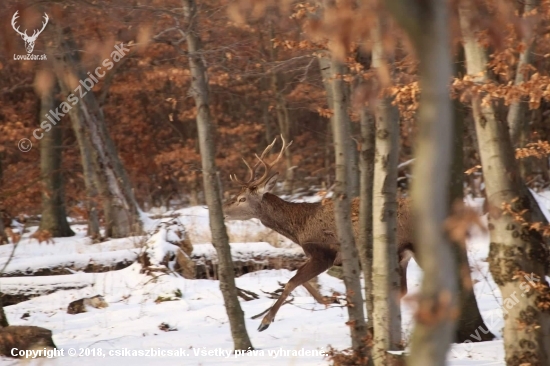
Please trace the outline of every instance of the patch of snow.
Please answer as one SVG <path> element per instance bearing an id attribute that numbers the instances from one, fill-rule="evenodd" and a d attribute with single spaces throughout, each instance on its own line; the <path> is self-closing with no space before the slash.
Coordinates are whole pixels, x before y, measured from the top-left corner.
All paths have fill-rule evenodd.
<path id="1" fill-rule="evenodd" d="M 66 352 L 70 349 L 101 349 L 102 353 L 145 350 L 185 350 L 188 355 L 179 357 L 96 357 L 89 355 L 78 358 L 79 365 L 117 365 L 124 361 L 137 365 L 164 365 L 168 364 L 211 365 L 327 365 L 328 361 L 321 356 L 283 356 L 279 351 L 306 350 L 312 351 L 327 350 L 329 345 L 339 349 L 350 347 L 346 308 L 338 305 L 324 306 L 316 303 L 302 286 L 291 293 L 295 301 L 282 307 L 270 328 L 260 333 L 255 330 L 262 319 L 250 319 L 274 304 L 265 292 L 274 292 L 297 272 L 283 269 L 252 272 L 236 278 L 237 287 L 256 293 L 260 299 L 249 301 L 241 300 L 247 328 L 254 347 L 264 353 L 245 356 L 223 355 L 233 349 L 233 343 L 218 280 L 187 280 L 170 272 L 146 274 L 138 262 L 124 269 L 103 273 L 76 273 L 71 275 L 36 277 L 0 278 L 0 291 L 7 292 L 77 286 L 82 288 L 62 290 L 4 308 L 12 325 L 36 325 L 51 329 L 55 343 Z M 106 261 L 135 255 L 141 250 L 149 250 L 150 257 L 159 264 L 178 247 L 170 243 L 182 239 L 174 226 L 158 224 L 174 216 L 184 225 L 194 244 L 193 257 L 215 258 L 216 252 L 210 241 L 208 213 L 204 207 L 191 207 L 169 213 L 164 218 L 148 221 L 149 235 L 120 239 L 94 244 L 85 236 L 85 228 L 80 228 L 73 238 L 54 238 L 54 244 L 37 243 L 25 235 L 16 249 L 8 269 L 47 266 L 70 260 L 83 264 L 87 259 Z M 473 228 L 467 244 L 475 292 L 481 313 L 490 330 L 500 339 L 502 325 L 501 294 L 491 277 L 486 260 L 489 248 L 489 237 L 486 231 Z M 277 255 L 284 253 L 300 253 L 301 249 L 284 241 L 290 248 L 276 248 L 260 239 L 268 231 L 256 220 L 227 222 L 227 228 L 234 238 L 252 238 L 232 241 L 231 248 L 233 259 L 247 260 L 256 256 Z M 453 345 L 447 364 L 454 366 L 505 365 L 502 339 L 490 342 Z M 102 294 L 110 307 L 74 315 L 66 314 L 70 301 Z M 344 282 L 324 273 L 317 278 L 322 294 L 345 293 Z M 408 340 L 414 325 L 414 303 L 405 298 L 402 304 L 403 339 Z M 408 271 L 410 299 L 419 290 L 423 272 L 412 259 Z M 65 356 L 47 361 L 53 365 L 74 365 L 76 358 Z M 12 245 L 0 246 L 0 264 L 5 263 L 13 249 Z M 481 208 L 483 200 L 465 200 L 472 207 Z M 541 197 L 546 208 L 550 205 L 550 194 L 546 191 Z M 162 322 L 177 330 L 166 332 L 158 328 Z M 0 365 L 14 365 L 14 360 L 2 358 Z M 29 365 L 42 364 L 43 360 L 33 360 Z M 210 351 L 212 355 L 203 355 L 202 351 Z M 313 201 L 320 198 L 302 198 Z M 481 219 L 486 225 L 486 216 Z"/>

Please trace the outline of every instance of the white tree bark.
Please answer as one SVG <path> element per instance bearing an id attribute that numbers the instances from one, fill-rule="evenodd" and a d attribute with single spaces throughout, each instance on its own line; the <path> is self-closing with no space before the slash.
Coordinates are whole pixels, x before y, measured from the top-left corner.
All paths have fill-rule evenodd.
<path id="1" fill-rule="evenodd" d="M 373 357 L 375 365 L 382 366 L 388 364 L 387 351 L 401 349 L 400 284 L 397 251 L 397 172 L 399 149 L 399 114 L 390 97 L 382 96 L 376 101 L 375 112 L 375 141 L 374 164 L 373 197 L 373 264 L 372 273 L 374 308 L 373 316 L 374 334 Z M 382 14 L 377 24 L 372 31 L 373 40 L 372 61 L 372 68 L 382 68 L 387 62 L 391 63 L 393 57 L 385 55 L 382 40 L 382 34 L 385 22 Z"/>
<path id="2" fill-rule="evenodd" d="M 521 226 L 511 215 L 503 213 L 501 209 L 503 203 L 509 204 L 517 212 L 527 210 L 523 217 L 526 222 L 542 222 L 544 218 L 537 204 L 520 178 L 507 125 L 498 119 L 492 102 L 480 103 L 483 95 L 473 97 L 472 103 L 485 184 L 489 206 L 489 227 L 491 240 L 489 259 L 489 266 L 492 276 L 502 292 L 505 317 L 503 334 L 507 365 L 547 365 L 550 361 L 550 315 L 547 310 L 539 308 L 539 303 L 546 296 L 544 292 L 529 287 L 528 280 L 522 273 L 526 273 L 531 278 L 538 278 L 537 283 L 548 291 L 548 285 L 545 279 L 547 256 L 548 251 L 539 233 Z M 487 58 L 485 51 L 477 41 L 471 22 L 474 13 L 468 3 L 462 2 L 459 7 L 460 22 L 465 48 L 467 71 L 477 83 L 485 83 L 488 79 L 486 66 Z"/>
<path id="3" fill-rule="evenodd" d="M 523 98 L 521 100 L 511 103 L 508 111 L 507 120 L 509 126 L 512 143 L 515 147 L 520 147 L 520 139 L 521 129 L 526 128 L 528 120 L 527 122 L 526 114 L 528 107 L 528 101 Z M 519 85 L 525 81 L 525 68 L 533 61 L 533 52 L 535 44 L 534 37 L 529 38 L 527 37 L 523 39 L 525 49 L 520 54 L 519 60 L 517 66 L 514 84 Z M 526 0 L 524 4 L 524 13 L 528 13 L 535 9 L 538 5 L 538 0 Z"/>
<path id="4" fill-rule="evenodd" d="M 332 110 L 334 114 L 330 119 L 332 126 L 335 122 L 336 115 L 335 106 L 335 97 L 331 80 L 335 75 L 332 70 L 330 53 L 327 51 L 322 55 L 318 57 L 322 80 L 327 96 L 327 104 L 330 110 Z M 355 197 L 359 195 L 359 190 L 360 182 L 359 175 L 358 158 L 359 158 L 355 143 L 350 139 L 350 143 L 346 146 L 348 150 L 346 168 L 348 176 L 348 186 L 351 196 Z M 350 95 L 347 85 L 342 85 L 344 96 L 340 103 L 343 103 L 341 107 L 347 112 L 341 116 L 342 120 L 349 126 L 351 126 L 351 120 L 348 113 L 350 103 L 349 99 Z M 348 71 L 344 65 L 341 65 L 338 72 L 340 76 Z M 349 135 L 351 138 L 351 128 L 348 127 L 350 133 Z"/>
<path id="5" fill-rule="evenodd" d="M 367 325 L 368 329 L 373 328 L 373 316 L 374 312 L 373 297 L 373 282 L 372 278 L 373 260 L 373 192 L 374 166 L 375 130 L 375 124 L 374 117 L 368 108 L 364 107 L 361 112 L 360 120 L 361 128 L 360 174 L 360 197 L 359 220 L 359 231 L 356 245 L 358 250 L 365 284 L 365 298 L 368 320 Z"/>
<path id="6" fill-rule="evenodd" d="M 351 203 L 348 184 L 349 176 L 347 166 L 349 162 L 349 150 L 348 145 L 352 142 L 351 138 L 346 96 L 344 81 L 335 76 L 343 73 L 344 66 L 340 61 L 333 59 L 331 63 L 332 77 L 330 81 L 332 88 L 334 111 L 334 120 L 332 124 L 335 148 L 336 178 L 334 194 L 335 220 L 338 238 L 341 248 L 341 254 L 343 265 L 343 275 L 347 293 L 349 324 L 351 332 L 352 347 L 360 356 L 366 353 L 364 341 L 367 335 L 364 313 L 363 301 L 361 293 L 360 270 L 357 250 L 355 244 L 351 219 Z"/>

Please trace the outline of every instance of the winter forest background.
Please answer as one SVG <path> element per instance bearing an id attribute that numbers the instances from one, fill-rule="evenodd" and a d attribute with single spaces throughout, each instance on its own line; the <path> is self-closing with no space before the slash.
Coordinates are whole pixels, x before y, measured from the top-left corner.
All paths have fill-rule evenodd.
<path id="1" fill-rule="evenodd" d="M 550 127 L 550 2 L 545 0 L 510 1 L 502 0 L 272 1 L 268 0 L 10 1 L 0 3 L 0 245 L 0 355 L 0 364 L 15 364 L 13 348 L 32 350 L 58 348 L 66 353 L 47 362 L 62 365 L 76 362 L 67 352 L 77 350 L 80 362 L 113 364 L 125 358 L 141 364 L 355 365 L 550 365 L 550 293 L 547 281 L 550 194 L 549 139 Z M 224 221 L 222 201 L 228 206 L 242 190 L 231 176 L 245 179 L 258 156 L 274 141 L 273 150 L 264 157 L 272 162 L 281 150 L 278 182 L 271 192 L 288 201 L 314 203 L 330 211 L 342 263 L 310 281 L 319 298 L 301 286 L 293 290 L 269 329 L 256 333 L 262 317 L 307 258 L 300 246 L 256 220 Z M 179 351 L 169 356 L 135 354 L 138 350 Z M 415 256 L 407 267 L 396 254 L 414 250 Z M 402 273 L 407 272 L 408 296 L 400 298 Z M 285 151 L 280 141 L 293 142 Z M 25 61 L 29 54 L 43 59 Z"/>

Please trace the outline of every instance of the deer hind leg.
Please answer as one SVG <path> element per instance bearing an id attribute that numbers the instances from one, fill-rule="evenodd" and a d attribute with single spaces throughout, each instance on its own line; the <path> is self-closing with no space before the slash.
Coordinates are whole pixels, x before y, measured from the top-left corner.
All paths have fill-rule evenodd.
<path id="1" fill-rule="evenodd" d="M 312 244 L 304 244 L 303 248 L 306 253 L 310 255 L 309 259 L 303 266 L 298 269 L 296 274 L 289 280 L 279 298 L 264 317 L 258 329 L 260 332 L 268 328 L 273 321 L 279 309 L 293 290 L 300 285 L 304 285 L 307 289 L 306 283 L 332 266 L 336 257 L 336 252 L 320 245 Z"/>
<path id="2" fill-rule="evenodd" d="M 312 296 L 319 304 L 325 305 L 328 303 L 325 299 L 320 293 L 310 282 L 306 281 L 302 285 Z"/>

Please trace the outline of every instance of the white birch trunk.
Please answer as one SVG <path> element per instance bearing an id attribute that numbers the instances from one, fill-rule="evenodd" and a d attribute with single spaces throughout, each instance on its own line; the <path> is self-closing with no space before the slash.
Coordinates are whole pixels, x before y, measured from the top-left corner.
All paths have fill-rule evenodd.
<path id="1" fill-rule="evenodd" d="M 548 285 L 545 279 L 547 259 L 547 250 L 539 233 L 521 226 L 511 215 L 502 214 L 501 208 L 503 203 L 508 203 L 517 212 L 527 209 L 524 219 L 528 222 L 543 221 L 543 216 L 538 206 L 519 177 L 511 141 L 506 124 L 497 119 L 493 103 L 481 104 L 482 94 L 473 98 L 472 104 L 489 207 L 489 227 L 491 240 L 489 259 L 489 266 L 492 276 L 502 292 L 505 321 L 503 333 L 506 364 L 511 365 L 527 364 L 532 365 L 547 365 L 550 361 L 550 314 L 537 306 L 546 294 L 534 289 L 522 273 L 538 278 L 537 283 L 548 291 Z M 484 49 L 478 43 L 471 24 L 472 10 L 467 3 L 461 3 L 459 10 L 461 30 L 464 37 L 467 71 L 478 84 L 488 81 L 487 70 L 487 56 Z"/>
<path id="2" fill-rule="evenodd" d="M 350 134 L 349 118 L 347 110 L 347 102 L 344 81 L 334 76 L 343 73 L 344 65 L 337 60 L 332 60 L 331 64 L 332 76 L 331 80 L 334 108 L 334 123 L 332 123 L 335 149 L 336 175 L 334 194 L 335 220 L 343 265 L 343 275 L 347 293 L 349 323 L 352 341 L 352 348 L 360 355 L 365 355 L 365 339 L 367 335 L 361 291 L 360 274 L 361 272 L 358 259 L 358 254 L 355 244 L 351 219 L 351 210 L 348 180 L 349 149 L 348 145 L 352 142 Z"/>
<path id="3" fill-rule="evenodd" d="M 375 141 L 374 164 L 373 197 L 373 264 L 372 273 L 374 310 L 373 314 L 374 336 L 373 354 L 374 364 L 382 366 L 388 364 L 388 356 L 387 351 L 401 349 L 401 343 L 400 284 L 397 251 L 397 172 L 399 149 L 399 114 L 391 98 L 382 96 L 377 100 L 375 108 Z M 386 62 L 392 62 L 392 57 L 387 58 L 384 53 L 382 41 L 382 33 L 385 27 L 381 16 L 378 23 L 372 31 L 374 45 L 372 53 L 372 68 L 382 68 Z"/>

